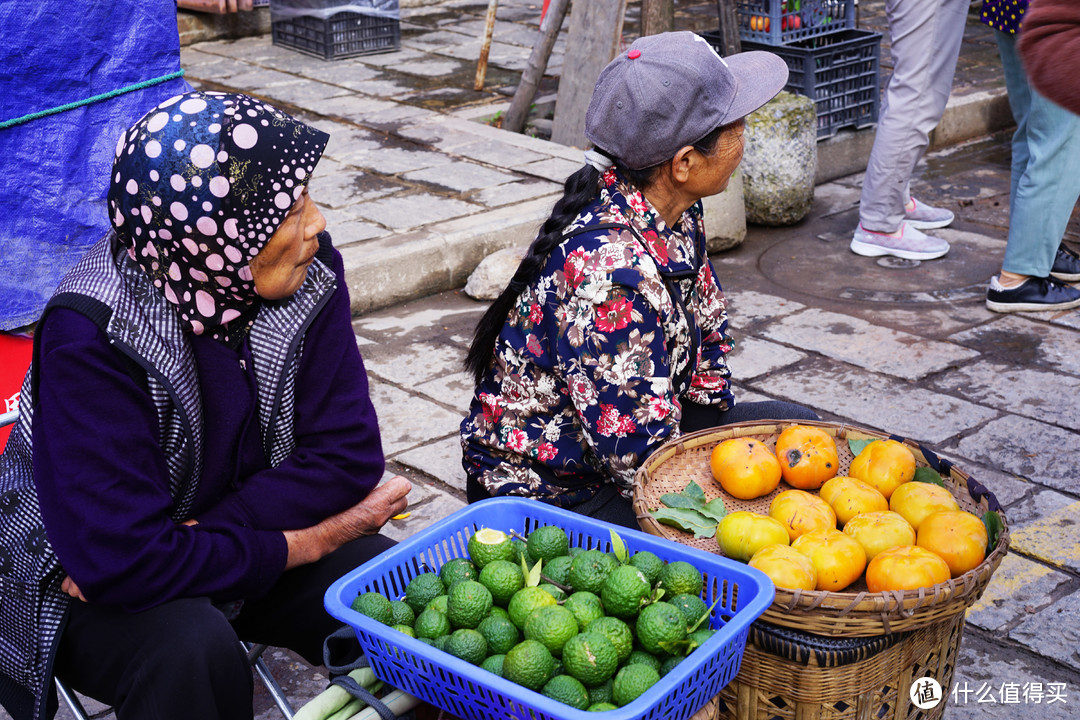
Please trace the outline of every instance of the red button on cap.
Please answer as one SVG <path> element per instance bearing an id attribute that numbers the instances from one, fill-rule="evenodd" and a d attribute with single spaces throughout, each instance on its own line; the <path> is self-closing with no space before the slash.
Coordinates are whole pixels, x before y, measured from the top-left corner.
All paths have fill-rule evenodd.
<path id="1" fill-rule="evenodd" d="M 627 58 L 631 59 L 635 59 L 641 56 L 641 51 L 637 49 L 633 49 L 628 52 Z"/>

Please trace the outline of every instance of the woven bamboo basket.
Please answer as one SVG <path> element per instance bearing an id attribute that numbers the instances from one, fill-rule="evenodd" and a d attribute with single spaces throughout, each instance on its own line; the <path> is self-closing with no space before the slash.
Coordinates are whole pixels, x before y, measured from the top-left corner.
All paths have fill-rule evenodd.
<path id="1" fill-rule="evenodd" d="M 918 466 L 930 467 L 938 472 L 962 509 L 981 515 L 990 509 L 998 512 L 1004 525 L 992 550 L 980 565 L 962 576 L 917 591 L 869 592 L 861 579 L 841 592 L 809 591 L 776 588 L 776 599 L 760 618 L 764 622 L 827 637 L 864 637 L 915 630 L 960 615 L 979 598 L 1008 549 L 1009 533 L 1006 519 L 994 495 L 959 468 L 913 441 L 871 430 L 835 423 L 802 421 L 796 424 L 820 427 L 836 439 L 840 467 L 838 475 L 846 475 L 854 457 L 847 440 L 893 439 L 904 443 L 913 452 Z M 703 488 L 708 500 L 722 496 L 728 511 L 746 510 L 767 514 L 773 496 L 792 488 L 782 481 L 772 494 L 747 502 L 729 496 L 713 479 L 709 463 L 713 446 L 727 438 L 752 437 L 774 450 L 779 433 L 794 422 L 765 421 L 729 425 L 688 434 L 664 445 L 636 472 L 633 490 L 633 507 L 642 531 L 720 554 L 715 538 L 700 538 L 657 521 L 648 511 L 664 506 L 659 498 L 666 493 L 680 493 L 691 480 Z"/>
<path id="2" fill-rule="evenodd" d="M 866 718 L 887 718 L 891 720 L 939 720 L 944 714 L 954 674 L 965 621 L 962 613 L 916 630 L 867 638 L 823 638 L 758 622 L 752 625 L 739 674 L 693 720 L 862 720 Z M 940 701 L 934 708 L 920 709 L 912 702 L 911 685 L 923 678 L 934 678 L 942 688 Z"/>

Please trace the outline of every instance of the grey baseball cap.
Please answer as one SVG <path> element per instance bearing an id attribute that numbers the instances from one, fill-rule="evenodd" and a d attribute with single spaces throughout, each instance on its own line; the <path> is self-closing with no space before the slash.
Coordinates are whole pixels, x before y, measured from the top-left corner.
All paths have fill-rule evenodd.
<path id="1" fill-rule="evenodd" d="M 703 37 L 687 31 L 656 34 L 640 38 L 604 68 L 598 79 L 586 114 L 585 137 L 597 147 L 616 157 L 632 169 L 643 169 L 671 159 L 680 148 L 695 143 L 720 126 L 736 121 L 764 105 L 785 87 L 789 70 L 783 59 L 773 53 L 762 51 L 741 52 L 722 59 Z"/>

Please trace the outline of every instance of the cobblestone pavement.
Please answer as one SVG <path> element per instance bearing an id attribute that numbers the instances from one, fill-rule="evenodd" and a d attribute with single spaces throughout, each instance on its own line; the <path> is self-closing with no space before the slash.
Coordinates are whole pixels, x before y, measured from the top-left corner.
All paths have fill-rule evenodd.
<path id="1" fill-rule="evenodd" d="M 999 133 L 932 152 L 918 170 L 917 192 L 922 200 L 951 207 L 959 219 L 940 234 L 954 245 L 945 259 L 925 263 L 856 257 L 848 251 L 862 177 L 852 174 L 817 186 L 812 212 L 797 225 L 783 228 L 749 227 L 745 242 L 712 258 L 728 298 L 737 344 L 732 360 L 740 401 L 774 397 L 812 406 L 825 418 L 912 437 L 955 462 L 997 494 L 1011 528 L 1012 547 L 980 601 L 971 608 L 946 718 L 1073 718 L 1080 715 L 1080 490 L 1076 468 L 1080 465 L 1080 311 L 995 316 L 982 305 L 986 283 L 1001 263 L 1008 216 L 1008 135 Z M 249 91 L 288 107 L 333 135 L 312 187 L 350 270 L 357 340 L 366 361 L 391 471 L 414 480 L 409 518 L 391 523 L 386 533 L 403 539 L 465 505 L 457 430 L 472 390 L 460 367 L 474 326 L 485 306 L 460 292 L 464 271 L 493 249 L 528 239 L 549 209 L 563 179 L 580 164 L 580 152 L 484 124 L 512 91 L 535 38 L 538 2 L 501 0 L 486 87 L 471 91 L 486 1 L 450 1 L 403 10 L 401 52 L 327 63 L 271 44 L 267 36 L 199 43 L 182 49 L 182 63 L 194 85 Z M 953 97 L 984 98 L 1002 92 L 993 42 L 983 26 L 970 21 Z M 325 688 L 326 676 L 285 651 L 270 650 L 269 660 L 297 706 Z M 677 21 L 682 29 L 710 29 L 715 23 L 714 4 L 682 1 Z M 863 0 L 860 25 L 884 32 L 883 0 Z M 552 102 L 564 40 L 560 40 L 536 103 Z M 278 717 L 266 695 L 256 699 L 258 719 Z M 1075 247 L 1080 241 L 1080 217 L 1074 215 L 1066 239 Z M 636 33 L 636 8 L 632 2 L 625 32 Z M 890 66 L 887 36 L 882 46 L 883 79 Z"/>

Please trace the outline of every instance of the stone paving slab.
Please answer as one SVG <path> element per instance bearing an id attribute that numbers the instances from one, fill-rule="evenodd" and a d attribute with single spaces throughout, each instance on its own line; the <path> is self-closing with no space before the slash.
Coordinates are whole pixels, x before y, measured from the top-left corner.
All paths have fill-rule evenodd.
<path id="1" fill-rule="evenodd" d="M 874 325 L 842 314 L 815 309 L 808 309 L 796 314 L 790 315 L 769 326 L 762 334 L 773 340 L 820 353 L 831 358 L 903 379 L 917 379 L 978 356 L 977 352 L 946 343 L 930 341 L 913 335 Z"/>
<path id="2" fill-rule="evenodd" d="M 1064 588 L 1074 589 L 1076 582 L 1072 576 L 1011 552 L 1005 556 L 980 599 L 969 608 L 967 615 L 968 623 L 988 631 L 1002 633 L 1015 626 L 1032 614 L 1053 603 L 1053 598 L 1059 596 Z"/>
<path id="3" fill-rule="evenodd" d="M 1040 612 L 1032 614 L 1009 632 L 1009 637 L 1022 645 L 1075 670 L 1080 670 L 1080 597 L 1073 587 L 1073 592 L 1062 597 L 1053 604 Z"/>
<path id="4" fill-rule="evenodd" d="M 1037 492 L 1028 505 L 1038 510 L 1029 520 L 1019 515 L 1015 528 L 1010 528 L 1010 545 L 1013 550 L 1052 565 L 1075 573 L 1080 572 L 1080 526 L 1077 522 L 1080 517 L 1080 502 L 1068 496 L 1049 491 Z M 1023 514 L 1024 507 L 1017 510 Z"/>
<path id="5" fill-rule="evenodd" d="M 1080 404 L 1076 400 L 1080 395 L 1080 377 L 1073 377 L 1059 373 L 995 362 L 980 361 L 964 367 L 949 371 L 932 380 L 932 384 L 940 390 L 957 394 L 974 402 L 995 407 L 1007 407 L 1017 414 L 1068 428 L 1080 428 Z"/>
<path id="6" fill-rule="evenodd" d="M 1066 492 L 1076 493 L 1078 489 L 1076 468 L 1080 466 L 1080 435 L 1056 426 L 1010 414 L 990 421 L 959 441 L 957 450 L 961 455 L 1014 474 L 1024 476 L 1034 482 Z"/>
<path id="7" fill-rule="evenodd" d="M 951 336 L 950 340 L 978 350 L 996 358 L 1046 366 L 1052 369 L 1075 375 L 1080 375 L 1080 334 L 1069 329 L 1046 322 L 1058 315 L 1075 319 L 1080 313 L 1069 311 L 1064 313 L 1053 312 L 1012 314 L 998 317 L 992 322 Z"/>
<path id="8" fill-rule="evenodd" d="M 938 393 L 829 360 L 817 359 L 769 376 L 767 382 L 760 385 L 755 381 L 748 383 L 753 387 L 836 416 L 847 418 L 861 426 L 929 443 L 942 443 L 960 432 L 979 426 L 997 415 L 996 411 L 947 395 Z"/>
<path id="9" fill-rule="evenodd" d="M 389 457 L 404 450 L 413 448 L 457 434 L 462 417 L 457 412 L 448 410 L 440 405 L 383 382 L 373 381 L 370 385 L 370 395 L 378 413 L 384 453 Z"/>

